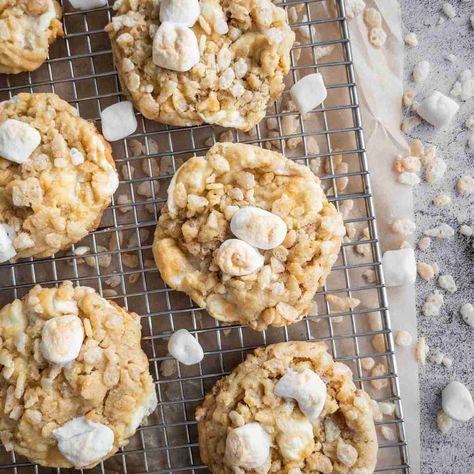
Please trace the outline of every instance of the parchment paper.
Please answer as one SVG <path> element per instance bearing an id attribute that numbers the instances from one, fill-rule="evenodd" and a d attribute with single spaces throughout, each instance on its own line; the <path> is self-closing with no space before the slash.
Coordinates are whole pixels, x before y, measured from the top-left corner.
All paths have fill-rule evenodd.
<path id="1" fill-rule="evenodd" d="M 367 7 L 373 6 L 379 10 L 383 18 L 383 27 L 387 34 L 387 40 L 383 48 L 376 49 L 368 42 L 366 26 L 361 15 L 350 21 L 350 33 L 361 108 L 379 232 L 383 251 L 399 248 L 402 239 L 390 230 L 390 225 L 395 218 L 407 218 L 414 219 L 413 196 L 409 188 L 396 182 L 392 168 L 392 162 L 396 156 L 407 151 L 407 144 L 404 136 L 400 130 L 400 124 L 402 119 L 401 98 L 403 91 L 403 66 L 404 50 L 399 2 L 395 0 L 375 1 L 366 2 Z M 411 467 L 413 472 L 420 472 L 420 430 L 418 368 L 414 355 L 414 347 L 417 333 L 415 295 L 415 285 L 388 289 L 392 327 L 395 333 L 400 329 L 405 329 L 413 335 L 414 344 L 408 348 L 397 347 L 397 359 Z"/>

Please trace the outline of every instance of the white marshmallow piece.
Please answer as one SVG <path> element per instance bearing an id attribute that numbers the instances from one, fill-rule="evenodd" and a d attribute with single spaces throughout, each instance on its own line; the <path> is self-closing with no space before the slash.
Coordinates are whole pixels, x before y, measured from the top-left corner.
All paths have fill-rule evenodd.
<path id="1" fill-rule="evenodd" d="M 448 384 L 442 391 L 442 407 L 444 412 L 451 418 L 455 420 L 464 422 L 467 421 L 474 416 L 474 405 L 472 397 L 466 386 L 459 382 L 453 381 Z"/>
<path id="2" fill-rule="evenodd" d="M 16 255 L 16 251 L 13 245 L 13 240 L 14 236 L 10 235 L 10 231 L 6 224 L 0 224 L 0 263 L 6 262 L 12 258 Z"/>
<path id="3" fill-rule="evenodd" d="M 231 219 L 230 228 L 233 234 L 240 239 L 257 248 L 267 250 L 272 249 L 280 245 L 285 239 L 287 232 L 287 228 L 286 224 L 281 217 L 258 207 L 249 206 L 238 209 Z"/>
<path id="4" fill-rule="evenodd" d="M 40 348 L 43 357 L 51 363 L 63 366 L 76 359 L 81 349 L 84 338 L 84 331 L 81 319 L 77 316 L 71 315 L 60 316 L 47 320 L 43 327 Z"/>
<path id="5" fill-rule="evenodd" d="M 185 365 L 193 365 L 198 363 L 204 358 L 204 353 L 202 348 L 198 341 L 194 338 L 190 332 L 185 329 L 180 329 L 171 335 L 168 344 L 168 350 L 171 355 L 180 362 Z"/>
<path id="6" fill-rule="evenodd" d="M 159 4 L 160 6 L 160 23 L 169 22 L 181 24 L 191 28 L 196 22 L 200 15 L 200 5 L 198 0 L 161 0 Z"/>
<path id="7" fill-rule="evenodd" d="M 384 273 L 386 286 L 391 287 L 408 285 L 415 282 L 417 273 L 415 255 L 412 248 L 404 248 L 398 250 L 386 251 L 383 256 L 382 261 L 382 265 Z"/>
<path id="8" fill-rule="evenodd" d="M 423 100 L 419 105 L 417 109 L 417 114 L 422 118 L 437 128 L 444 128 L 450 123 L 458 111 L 459 106 L 456 102 L 440 92 L 435 90 L 432 94 Z"/>
<path id="9" fill-rule="evenodd" d="M 288 417 L 284 416 L 277 419 L 277 425 L 279 432 L 276 438 L 278 446 L 283 457 L 289 460 L 298 462 L 303 461 L 306 456 L 313 451 L 315 445 L 313 427 L 312 423 L 308 419 L 304 418 L 298 419 L 294 417 Z"/>
<path id="10" fill-rule="evenodd" d="M 25 163 L 32 153 L 41 143 L 41 135 L 35 128 L 24 122 L 13 119 L 7 119 L 0 124 L 0 156 L 10 161 L 20 164 Z"/>
<path id="11" fill-rule="evenodd" d="M 323 102 L 327 96 L 327 92 L 322 75 L 319 72 L 314 74 L 310 74 L 304 77 L 295 83 L 290 90 L 291 96 L 300 113 L 304 114 L 312 110 Z"/>
<path id="12" fill-rule="evenodd" d="M 200 54 L 198 43 L 196 36 L 192 30 L 186 26 L 180 24 L 169 22 L 164 22 L 159 27 L 154 36 L 152 51 L 152 59 L 154 64 L 163 68 L 179 72 L 183 72 L 188 71 L 199 62 Z"/>
<path id="13" fill-rule="evenodd" d="M 224 241 L 216 252 L 215 259 L 217 264 L 222 272 L 232 276 L 243 276 L 255 273 L 263 267 L 264 263 L 264 257 L 253 247 L 243 240 L 235 239 L 229 239 Z"/>
<path id="14" fill-rule="evenodd" d="M 292 399 L 296 400 L 300 409 L 309 419 L 313 423 L 316 421 L 323 409 L 326 399 L 326 387 L 324 383 L 317 373 L 309 369 L 305 369 L 301 372 L 297 372 L 289 368 L 285 375 L 276 383 L 274 391 L 275 395 L 287 399 Z"/>
<path id="15" fill-rule="evenodd" d="M 145 418 L 155 411 L 157 404 L 157 398 L 156 393 L 157 392 L 153 391 L 134 412 L 130 420 L 126 431 L 127 435 L 133 435 L 138 427 L 142 424 L 143 419 Z"/>
<path id="16" fill-rule="evenodd" d="M 107 0 L 69 0 L 69 2 L 74 9 L 83 10 L 89 10 L 101 7 L 107 5 Z"/>
<path id="17" fill-rule="evenodd" d="M 101 112 L 102 130 L 104 137 L 109 141 L 116 141 L 124 138 L 135 132 L 137 128 L 137 121 L 134 112 L 132 103 L 128 101 L 124 101 L 112 105 L 106 108 Z"/>
<path id="18" fill-rule="evenodd" d="M 226 439 L 225 454 L 225 459 L 229 464 L 246 469 L 256 469 L 264 465 L 268 458 L 270 451 L 271 439 L 269 435 L 258 422 L 253 422 L 231 430 L 228 434 Z"/>
<path id="19" fill-rule="evenodd" d="M 114 432 L 107 426 L 101 423 L 93 422 L 84 417 L 76 417 L 53 431 L 53 434 L 57 440 L 58 448 L 61 453 L 74 467 L 79 468 L 98 462 L 112 450 L 114 443 Z"/>

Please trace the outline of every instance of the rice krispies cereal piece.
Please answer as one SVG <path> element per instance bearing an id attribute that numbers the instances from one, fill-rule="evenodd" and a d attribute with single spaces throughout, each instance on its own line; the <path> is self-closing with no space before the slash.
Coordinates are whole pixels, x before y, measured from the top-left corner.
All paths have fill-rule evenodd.
<path id="1" fill-rule="evenodd" d="M 170 287 L 185 292 L 200 306 L 207 309 L 211 316 L 224 322 L 240 322 L 260 331 L 270 326 L 285 326 L 296 322 L 311 309 L 313 295 L 324 282 L 337 257 L 345 230 L 341 216 L 325 196 L 318 178 L 306 167 L 295 163 L 278 153 L 245 144 L 218 143 L 211 148 L 206 156 L 191 158 L 176 172 L 168 190 L 168 201 L 162 212 L 156 229 L 153 250 L 156 263 L 163 279 Z M 270 250 L 263 250 L 264 266 L 256 272 L 243 276 L 233 276 L 221 272 L 216 262 L 216 252 L 223 242 L 233 237 L 230 230 L 230 221 L 234 212 L 248 205 L 262 208 L 282 218 L 287 225 L 287 234 L 282 244 Z"/>
<path id="2" fill-rule="evenodd" d="M 162 68 L 152 62 L 152 46 L 154 35 L 159 25 L 159 4 L 153 0 L 144 0 L 140 2 L 117 0 L 114 5 L 117 14 L 106 28 L 111 39 L 114 58 L 124 92 L 146 118 L 175 126 L 189 126 L 207 123 L 248 131 L 264 118 L 267 106 L 279 97 L 284 88 L 283 80 L 290 67 L 290 51 L 296 37 L 287 23 L 285 11 L 277 7 L 269 0 L 200 0 L 201 14 L 192 29 L 197 38 L 200 49 L 200 61 L 185 73 Z M 225 17 L 227 24 L 226 28 L 216 26 L 215 21 Z M 227 78 L 232 79 L 229 85 Z"/>

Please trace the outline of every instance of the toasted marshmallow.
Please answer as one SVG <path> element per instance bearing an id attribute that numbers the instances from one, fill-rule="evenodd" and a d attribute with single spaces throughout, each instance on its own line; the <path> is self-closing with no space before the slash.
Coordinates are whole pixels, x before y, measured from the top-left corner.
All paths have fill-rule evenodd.
<path id="1" fill-rule="evenodd" d="M 230 228 L 234 235 L 254 247 L 267 250 L 272 249 L 280 245 L 285 239 L 287 232 L 287 227 L 282 218 L 272 213 L 257 207 L 249 206 L 241 208 L 236 212 L 231 219 Z"/>
<path id="2" fill-rule="evenodd" d="M 14 236 L 11 235 L 9 226 L 5 224 L 0 224 L 0 263 L 6 262 L 12 258 L 16 255 L 16 251 L 13 245 L 13 240 Z"/>
<path id="3" fill-rule="evenodd" d="M 323 409 L 326 399 L 326 387 L 320 376 L 310 369 L 305 369 L 301 372 L 297 372 L 289 368 L 285 375 L 276 383 L 274 391 L 275 395 L 288 399 L 295 399 L 300 409 L 309 419 L 313 423 L 315 422 Z"/>
<path id="4" fill-rule="evenodd" d="M 73 8 L 80 10 L 89 10 L 101 7 L 107 5 L 107 0 L 69 0 L 69 2 Z"/>
<path id="5" fill-rule="evenodd" d="M 97 462 L 107 455 L 112 450 L 114 443 L 114 432 L 107 426 L 103 424 L 90 421 L 84 417 L 76 417 L 53 431 L 53 434 L 57 440 L 58 448 L 61 453 L 74 467 L 79 468 L 84 467 Z"/>
<path id="6" fill-rule="evenodd" d="M 444 412 L 451 418 L 458 421 L 467 421 L 474 416 L 474 405 L 472 397 L 466 386 L 461 383 L 456 381 L 452 381 L 442 390 L 442 407 Z"/>
<path id="7" fill-rule="evenodd" d="M 191 28 L 196 22 L 200 15 L 200 5 L 198 0 L 160 0 L 160 23 L 169 22 L 181 24 Z"/>
<path id="8" fill-rule="evenodd" d="M 225 459 L 230 465 L 240 467 L 246 469 L 255 469 L 261 467 L 267 461 L 270 451 L 271 439 L 269 435 L 258 422 L 253 422 L 231 430 L 228 434 L 226 439 L 225 454 Z"/>
<path id="9" fill-rule="evenodd" d="M 102 130 L 104 137 L 109 141 L 116 141 L 124 138 L 135 132 L 137 128 L 137 121 L 134 112 L 132 103 L 128 101 L 124 101 L 113 104 L 101 111 Z"/>
<path id="10" fill-rule="evenodd" d="M 293 417 L 282 416 L 277 419 L 277 424 L 279 431 L 276 440 L 281 453 L 284 458 L 293 461 L 301 461 L 311 454 L 315 446 L 313 430 L 313 426 L 309 420 L 304 418 L 301 419 Z"/>
<path id="11" fill-rule="evenodd" d="M 440 92 L 435 90 L 432 94 L 423 100 L 419 105 L 416 112 L 422 118 L 437 128 L 444 128 L 450 123 L 458 111 L 460 106 L 453 100 Z"/>
<path id="12" fill-rule="evenodd" d="M 35 128 L 24 122 L 13 119 L 7 119 L 0 124 L 0 156 L 10 161 L 20 164 L 25 163 L 32 153 L 41 143 L 41 135 Z"/>
<path id="13" fill-rule="evenodd" d="M 154 36 L 152 52 L 152 59 L 154 64 L 163 68 L 179 72 L 183 72 L 188 71 L 199 62 L 200 54 L 198 43 L 196 36 L 192 30 L 186 26 L 179 24 L 166 21 L 160 25 Z"/>
<path id="14" fill-rule="evenodd" d="M 82 321 L 78 316 L 72 315 L 65 315 L 56 317 L 48 320 L 43 327 L 40 347 L 43 357 L 50 362 L 56 364 L 63 366 L 68 363 L 76 359 L 81 349 L 84 338 L 84 331 Z"/>
<path id="15" fill-rule="evenodd" d="M 197 340 L 185 329 L 180 329 L 171 335 L 168 344 L 168 350 L 171 355 L 184 365 L 191 365 L 199 363 L 204 357 L 203 349 Z"/>
<path id="16" fill-rule="evenodd" d="M 290 94 L 300 113 L 306 113 L 318 106 L 327 98 L 327 92 L 322 75 L 319 72 L 314 74 L 310 74 L 304 77 L 295 83 L 290 90 Z"/>
<path id="17" fill-rule="evenodd" d="M 216 253 L 216 262 L 222 272 L 234 276 L 242 276 L 251 274 L 257 272 L 264 264 L 264 257 L 253 247 L 243 240 L 235 239 L 228 239 L 222 243 Z"/>

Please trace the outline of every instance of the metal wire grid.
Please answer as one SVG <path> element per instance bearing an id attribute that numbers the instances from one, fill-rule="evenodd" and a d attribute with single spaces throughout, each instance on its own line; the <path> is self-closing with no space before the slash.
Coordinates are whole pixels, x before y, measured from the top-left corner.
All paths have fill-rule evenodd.
<path id="1" fill-rule="evenodd" d="M 321 71 L 324 76 L 339 72 L 338 80 L 328 83 L 329 99 L 312 114 L 319 119 L 319 128 L 311 130 L 303 116 L 284 109 L 281 102 L 272 106 L 265 120 L 250 134 L 233 133 L 233 140 L 265 146 L 276 141 L 293 159 L 308 164 L 324 158 L 326 171 L 320 177 L 326 188 L 332 187 L 334 192 L 330 199 L 338 208 L 349 200 L 355 201 L 354 211 L 345 223 L 368 227 L 370 237 L 344 242 L 340 256 L 327 283 L 317 296 L 319 312 L 288 328 L 272 329 L 259 333 L 238 325 L 224 326 L 193 305 L 190 299 L 166 288 L 152 262 L 151 245 L 152 235 L 172 174 L 186 158 L 205 153 L 223 130 L 215 127 L 172 128 L 147 121 L 137 114 L 140 127 L 134 135 L 113 145 L 115 159 L 122 178 L 113 203 L 105 213 L 100 228 L 67 252 L 41 261 L 31 259 L 0 266 L 0 301 L 2 305 L 25 294 L 34 284 L 53 285 L 65 280 L 94 287 L 120 304 L 142 315 L 143 348 L 147 352 L 159 399 L 157 411 L 117 455 L 96 467 L 92 472 L 159 472 L 206 472 L 199 456 L 194 411 L 215 381 L 232 370 L 251 349 L 274 342 L 296 339 L 324 340 L 336 359 L 350 365 L 357 385 L 369 391 L 376 400 L 396 403 L 395 414 L 377 423 L 379 432 L 387 428 L 392 429 L 393 441 L 379 436 L 380 450 L 377 472 L 409 472 L 408 457 L 393 342 L 380 263 L 380 255 L 348 31 L 343 1 L 303 0 L 280 3 L 283 8 L 300 7 L 305 15 L 291 26 L 306 32 L 292 53 L 291 84 L 304 72 Z M 17 76 L 3 76 L 0 80 L 0 99 L 7 99 L 20 92 L 53 91 L 76 106 L 83 117 L 98 121 L 100 110 L 120 99 L 120 87 L 111 56 L 110 45 L 102 29 L 112 16 L 111 6 L 88 12 L 73 11 L 64 4 L 64 38 L 52 46 L 49 60 L 38 71 Z M 166 344 L 169 332 L 185 326 L 198 338 L 205 350 L 205 358 L 199 366 L 187 367 L 178 365 L 167 355 Z M 0 455 L 0 470 L 16 473 L 61 471 L 41 468 L 16 455 L 2 451 Z M 334 312 L 324 297 L 328 293 L 356 297 L 373 303 L 348 311 Z M 366 357 L 387 364 L 387 373 L 373 378 L 360 364 Z M 297 115 L 299 130 L 283 134 L 282 119 L 290 114 Z M 368 313 L 380 313 L 382 325 L 374 331 L 367 327 Z M 351 164 L 348 173 L 336 173 L 337 154 Z M 376 352 L 370 344 L 371 337 L 378 335 L 383 338 L 386 350 Z M 276 120 L 279 128 L 278 137 L 269 137 L 265 126 L 268 120 Z M 354 260 L 354 248 L 362 244 L 371 248 L 368 256 Z M 374 269 L 376 284 L 360 280 L 360 272 Z M 309 154 L 308 139 L 317 137 L 321 152 Z M 287 139 L 302 139 L 300 151 L 287 150 Z M 348 177 L 351 184 L 346 191 L 337 191 L 337 179 Z M 374 391 L 371 386 L 373 380 L 389 381 L 385 390 Z M 334 47 L 332 55 L 318 60 L 319 47 Z M 119 204 L 117 199 L 121 194 L 130 199 Z M 347 123 L 340 127 L 341 114 Z M 328 37 L 320 35 L 327 27 Z M 298 50 L 304 52 L 297 61 Z"/>

